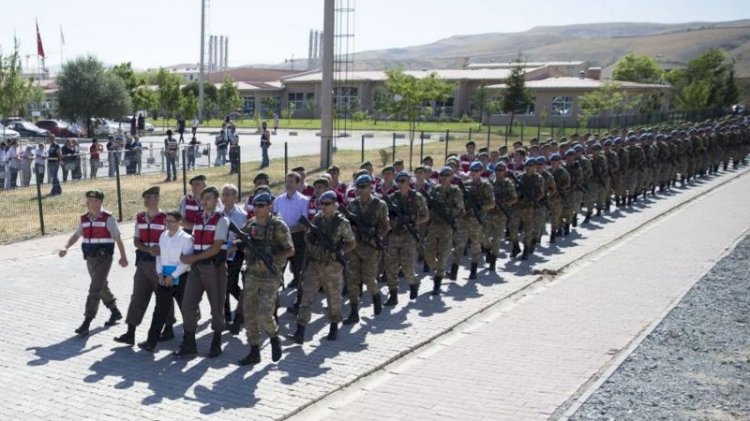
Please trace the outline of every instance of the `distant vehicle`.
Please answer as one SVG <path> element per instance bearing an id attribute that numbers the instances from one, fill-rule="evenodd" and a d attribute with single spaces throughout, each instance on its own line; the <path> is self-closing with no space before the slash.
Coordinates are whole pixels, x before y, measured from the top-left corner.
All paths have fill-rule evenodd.
<path id="1" fill-rule="evenodd" d="M 43 129 L 47 130 L 54 135 L 58 137 L 64 138 L 71 137 L 80 137 L 85 135 L 85 131 L 81 128 L 76 132 L 72 130 L 70 125 L 66 122 L 62 120 L 57 120 L 52 119 L 48 120 L 41 120 L 36 123 L 37 126 Z"/>
<path id="2" fill-rule="evenodd" d="M 49 131 L 36 126 L 29 122 L 20 120 L 22 121 L 17 121 L 7 124 L 7 128 L 11 129 L 19 133 L 20 136 L 24 138 L 47 138 L 49 134 Z"/>
<path id="3" fill-rule="evenodd" d="M 18 132 L 7 127 L 2 124 L 0 124 L 0 140 L 6 142 L 7 142 L 15 140 L 19 140 L 21 136 Z"/>
<path id="4" fill-rule="evenodd" d="M 4 118 L 1 123 L 7 126 L 9 123 L 19 121 L 25 121 L 23 117 L 13 116 L 14 117 L 10 117 Z"/>
<path id="5" fill-rule="evenodd" d="M 123 131 L 123 133 L 130 131 L 130 121 L 132 116 L 124 116 L 113 121 L 118 122 Z M 145 132 L 152 132 L 156 129 L 153 124 L 145 121 Z"/>
<path id="6" fill-rule="evenodd" d="M 117 134 L 120 127 L 119 123 L 109 120 L 104 119 L 100 119 L 95 122 L 94 129 L 94 135 L 104 137 Z M 129 127 L 122 128 L 122 133 L 126 133 L 129 132 Z"/>

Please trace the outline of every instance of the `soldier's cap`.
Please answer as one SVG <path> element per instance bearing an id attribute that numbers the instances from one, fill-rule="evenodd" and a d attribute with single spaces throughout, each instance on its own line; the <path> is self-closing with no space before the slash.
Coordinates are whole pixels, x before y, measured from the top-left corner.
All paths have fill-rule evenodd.
<path id="1" fill-rule="evenodd" d="M 561 143 L 557 146 L 561 149 L 566 150 L 569 148 L 569 144 L 564 142 L 562 143 Z"/>
<path id="2" fill-rule="evenodd" d="M 504 145 L 498 148 L 498 152 L 501 154 L 503 154 L 507 153 L 508 147 Z"/>
<path id="3" fill-rule="evenodd" d="M 445 166 L 440 169 L 439 174 L 441 176 L 447 175 L 451 175 L 453 174 L 453 170 L 452 168 L 448 166 Z"/>
<path id="4" fill-rule="evenodd" d="M 271 194 L 266 192 L 261 192 L 263 193 L 256 194 L 253 199 L 253 204 L 254 206 L 259 204 L 262 203 L 268 204 L 272 203 L 273 199 L 273 198 Z"/>
<path id="5" fill-rule="evenodd" d="M 480 171 L 484 169 L 483 164 L 480 162 L 475 161 L 471 163 L 470 168 L 469 166 L 470 171 Z"/>
<path id="6" fill-rule="evenodd" d="M 526 150 L 523 148 L 519 148 L 514 151 L 519 154 L 524 154 L 524 155 L 526 154 Z"/>
<path id="7" fill-rule="evenodd" d="M 660 141 L 665 139 L 665 136 L 661 134 L 658 134 L 655 136 L 655 140 Z"/>
<path id="8" fill-rule="evenodd" d="M 576 152 L 581 153 L 584 151 L 584 147 L 580 144 L 577 144 L 573 146 L 573 150 Z"/>
<path id="9" fill-rule="evenodd" d="M 328 178 L 324 177 L 321 176 L 316 178 L 313 183 L 313 186 L 315 186 L 319 184 L 324 184 L 322 185 L 329 186 L 330 184 L 330 180 L 329 182 Z"/>
<path id="10" fill-rule="evenodd" d="M 404 164 L 404 163 L 403 159 L 398 159 L 393 162 L 393 166 L 403 166 Z"/>
<path id="11" fill-rule="evenodd" d="M 260 172 L 254 177 L 253 181 L 256 182 L 260 179 L 270 180 L 270 178 L 269 174 L 264 172 Z"/>
<path id="12" fill-rule="evenodd" d="M 592 147 L 593 150 L 597 151 L 602 149 L 602 145 L 599 143 L 597 142 L 593 144 Z"/>
<path id="13" fill-rule="evenodd" d="M 218 189 L 214 186 L 207 186 L 209 187 L 205 187 L 200 193 L 200 197 L 204 197 L 202 196 L 207 193 L 213 193 L 217 199 L 220 195 L 220 193 Z"/>
<path id="14" fill-rule="evenodd" d="M 571 138 L 575 138 L 581 136 L 577 133 L 573 133 L 571 136 Z"/>
<path id="15" fill-rule="evenodd" d="M 362 169 L 368 166 L 372 166 L 372 163 L 368 160 L 369 161 L 365 161 L 360 165 L 360 169 Z"/>
<path id="16" fill-rule="evenodd" d="M 606 147 L 611 147 L 613 145 L 613 141 L 612 139 L 608 139 L 604 141 L 603 146 Z"/>
<path id="17" fill-rule="evenodd" d="M 335 172 L 340 172 L 340 168 L 339 167 L 335 165 L 332 165 L 328 167 L 327 170 L 328 173 Z"/>
<path id="18" fill-rule="evenodd" d="M 633 143 L 636 142 L 637 138 L 634 136 L 630 136 L 627 138 L 627 142 L 629 143 Z"/>
<path id="19" fill-rule="evenodd" d="M 403 178 L 405 178 L 410 179 L 411 177 L 409 173 L 405 171 L 401 171 L 396 175 L 395 180 L 397 181 Z"/>
<path id="20" fill-rule="evenodd" d="M 458 167 L 460 164 L 459 160 L 455 159 L 449 159 L 446 163 L 447 166 L 454 166 Z"/>
<path id="21" fill-rule="evenodd" d="M 104 193 L 100 190 L 90 190 L 85 193 L 85 198 L 90 198 L 102 200 L 104 199 Z"/>
<path id="22" fill-rule="evenodd" d="M 568 138 L 564 136 L 559 139 L 559 141 L 562 143 L 566 143 L 568 140 Z"/>
<path id="23" fill-rule="evenodd" d="M 254 189 L 254 194 L 259 194 L 259 192 L 266 192 L 270 194 L 271 194 L 271 190 L 270 186 L 266 185 L 260 185 Z"/>
<path id="24" fill-rule="evenodd" d="M 465 143 L 465 147 L 469 148 L 467 147 L 471 146 L 476 146 L 475 142 L 472 140 L 470 141 L 469 141 Z"/>
<path id="25" fill-rule="evenodd" d="M 534 158 L 527 158 L 524 163 L 525 166 L 533 166 L 537 164 L 536 159 Z"/>
<path id="26" fill-rule="evenodd" d="M 531 138 L 529 141 L 530 144 L 532 145 L 539 144 L 539 139 L 535 138 Z"/>
<path id="27" fill-rule="evenodd" d="M 506 164 L 502 162 L 499 162 L 494 165 L 494 172 L 505 171 L 507 170 L 507 166 Z"/>
<path id="28" fill-rule="evenodd" d="M 454 160 L 459 161 L 459 157 L 458 156 L 454 154 L 447 155 L 446 162 L 450 160 Z"/>
<path id="29" fill-rule="evenodd" d="M 622 138 L 620 137 L 616 137 L 614 140 L 614 144 L 617 145 L 622 144 L 623 142 Z"/>
<path id="30" fill-rule="evenodd" d="M 337 201 L 337 197 L 334 191 L 328 191 L 324 192 L 319 198 L 319 203 L 329 202 L 330 203 L 334 203 Z"/>
<path id="31" fill-rule="evenodd" d="M 574 157 L 576 155 L 576 151 L 573 149 L 569 149 L 565 152 L 565 156 L 568 157 Z"/>
<path id="32" fill-rule="evenodd" d="M 488 147 L 484 146 L 486 147 L 482 147 L 478 149 L 478 151 L 480 154 L 481 155 L 483 153 L 487 153 L 489 152 Z"/>
<path id="33" fill-rule="evenodd" d="M 423 163 L 427 161 L 433 162 L 433 158 L 429 155 L 427 155 L 423 157 L 422 162 Z"/>
<path id="34" fill-rule="evenodd" d="M 353 179 L 356 180 L 357 178 L 358 177 L 362 175 L 369 175 L 368 171 L 365 169 L 360 169 L 354 173 Z"/>
<path id="35" fill-rule="evenodd" d="M 647 140 L 649 139 L 649 135 L 647 134 L 642 134 L 638 139 L 638 140 L 643 141 Z"/>
<path id="36" fill-rule="evenodd" d="M 292 171 L 299 173 L 301 172 L 305 172 L 305 171 L 304 167 L 300 166 L 297 167 L 293 168 L 292 167 Z"/>
<path id="37" fill-rule="evenodd" d="M 142 192 L 142 198 L 144 198 L 148 195 L 159 195 L 160 193 L 160 187 L 158 186 L 154 186 L 147 189 Z"/>
<path id="38" fill-rule="evenodd" d="M 489 154 L 485 151 L 486 152 L 482 152 L 478 154 L 479 159 L 480 158 L 485 157 L 489 158 Z"/>
<path id="39" fill-rule="evenodd" d="M 544 156 L 539 156 L 535 158 L 538 165 L 544 165 L 546 162 L 546 160 Z"/>
<path id="40" fill-rule="evenodd" d="M 366 186 L 371 184 L 372 182 L 372 177 L 369 177 L 371 176 L 364 174 L 366 175 L 361 175 L 356 178 L 355 182 L 355 186 L 360 187 Z"/>
<path id="41" fill-rule="evenodd" d="M 422 171 L 423 172 L 427 172 L 429 167 L 424 165 L 420 165 L 415 168 L 415 173 Z"/>
<path id="42" fill-rule="evenodd" d="M 550 161 L 560 161 L 562 158 L 560 154 L 558 153 L 554 153 L 550 155 Z"/>
<path id="43" fill-rule="evenodd" d="M 206 182 L 207 180 L 206 176 L 201 174 L 202 175 L 197 175 L 193 177 L 189 180 L 189 184 L 193 185 L 193 182 L 200 181 Z"/>
<path id="44" fill-rule="evenodd" d="M 381 174 L 383 174 L 390 171 L 391 172 L 395 172 L 395 170 L 394 166 L 390 165 L 383 167 L 381 171 Z"/>
<path id="45" fill-rule="evenodd" d="M 529 151 L 534 150 L 539 150 L 539 145 L 537 144 L 532 144 L 531 146 L 530 144 Z"/>

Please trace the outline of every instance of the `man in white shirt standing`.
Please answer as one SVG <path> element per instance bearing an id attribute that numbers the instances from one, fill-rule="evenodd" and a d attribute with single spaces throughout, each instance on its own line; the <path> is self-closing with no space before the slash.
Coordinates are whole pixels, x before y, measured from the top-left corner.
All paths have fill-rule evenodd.
<path id="1" fill-rule="evenodd" d="M 196 135 L 197 129 L 200 123 L 200 122 L 197 117 L 194 117 L 191 123 L 192 137 L 195 137 Z"/>
<path id="2" fill-rule="evenodd" d="M 44 181 L 45 167 L 48 154 L 45 148 L 45 145 L 42 141 L 34 151 L 34 172 L 36 177 L 39 184 L 43 184 Z"/>
<path id="3" fill-rule="evenodd" d="M 165 220 L 167 229 L 161 235 L 159 241 L 159 254 L 156 258 L 156 268 L 159 280 L 159 285 L 155 291 L 156 299 L 156 304 L 147 340 L 138 344 L 140 348 L 150 352 L 154 351 L 162 331 L 170 315 L 170 308 L 173 308 L 172 299 L 176 300 L 177 306 L 181 306 L 187 276 L 190 266 L 181 262 L 180 256 L 193 254 L 193 237 L 180 228 L 180 223 L 182 216 L 179 211 L 168 211 Z"/>
<path id="4" fill-rule="evenodd" d="M 290 230 L 295 251 L 295 255 L 291 258 L 293 279 L 289 286 L 296 288 L 302 283 L 300 281 L 305 245 L 304 233 L 305 229 L 298 221 L 301 216 L 307 218 L 308 213 L 309 199 L 299 192 L 298 188 L 301 178 L 299 174 L 295 172 L 290 172 L 286 177 L 286 192 L 274 200 L 273 205 L 273 213 L 276 214 L 286 223 Z"/>
<path id="5" fill-rule="evenodd" d="M 237 248 L 234 244 L 236 237 L 235 233 L 229 232 L 227 241 L 224 247 L 227 251 L 227 283 L 224 312 L 225 312 L 225 321 L 229 324 L 232 320 L 231 305 L 229 299 L 230 295 L 234 297 L 237 301 L 237 307 L 234 320 L 236 324 L 241 324 L 242 318 L 242 308 L 241 289 L 239 283 L 240 272 L 244 261 L 244 254 L 242 250 Z M 239 190 L 237 186 L 232 184 L 227 184 L 222 187 L 221 194 L 221 198 L 224 205 L 224 215 L 228 218 L 229 222 L 234 223 L 238 228 L 242 228 L 245 224 L 247 220 L 247 214 L 244 209 L 236 203 L 239 201 Z"/>

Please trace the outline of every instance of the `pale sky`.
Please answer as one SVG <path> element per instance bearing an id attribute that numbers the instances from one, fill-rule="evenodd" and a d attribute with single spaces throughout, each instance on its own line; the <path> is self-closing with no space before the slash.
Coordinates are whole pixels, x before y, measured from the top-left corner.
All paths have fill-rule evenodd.
<path id="1" fill-rule="evenodd" d="M 634 0 L 622 1 L 582 0 L 568 1 L 452 0 L 341 0 L 355 6 L 354 51 L 404 47 L 428 43 L 454 35 L 523 31 L 536 26 L 619 21 L 671 23 L 693 21 L 724 21 L 750 18 L 750 0 Z M 200 19 L 200 0 L 0 0 L 2 21 L 0 28 L 0 46 L 5 54 L 11 49 L 14 32 L 21 41 L 21 53 L 33 55 L 29 63 L 36 66 L 35 18 L 37 17 L 49 68 L 59 66 L 61 59 L 60 26 L 64 34 L 65 45 L 62 50 L 65 59 L 89 53 L 108 64 L 130 61 L 139 69 L 199 61 Z M 307 56 L 309 29 L 322 29 L 323 0 L 207 0 L 210 4 L 207 33 L 230 36 L 229 65 L 277 63 L 293 56 L 298 59 Z"/>

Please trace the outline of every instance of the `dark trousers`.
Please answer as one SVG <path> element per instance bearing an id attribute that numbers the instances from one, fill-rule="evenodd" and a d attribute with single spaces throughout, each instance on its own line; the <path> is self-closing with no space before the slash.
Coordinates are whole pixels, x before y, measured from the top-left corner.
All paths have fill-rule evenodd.
<path id="1" fill-rule="evenodd" d="M 170 287 L 158 286 L 155 291 L 156 301 L 150 329 L 148 333 L 148 341 L 150 345 L 155 346 L 158 340 L 160 333 L 169 319 L 173 319 L 173 310 L 174 306 L 173 301 L 176 302 L 178 307 L 181 307 L 185 286 L 187 279 L 187 272 L 179 277 L 179 285 Z"/>
<path id="2" fill-rule="evenodd" d="M 240 317 L 242 313 L 242 300 L 241 295 L 242 291 L 239 284 L 239 279 L 244 259 L 244 254 L 241 252 L 236 252 L 234 261 L 227 261 L 227 290 L 225 304 L 225 312 L 231 311 L 231 308 L 229 300 L 230 294 L 238 301 L 237 310 L 238 317 Z"/>
<path id="3" fill-rule="evenodd" d="M 294 278 L 299 281 L 301 278 L 302 267 L 304 262 L 305 247 L 306 245 L 304 232 L 297 232 L 291 234 L 293 243 L 295 250 L 294 256 L 290 258 L 291 262 L 291 267 Z"/>

